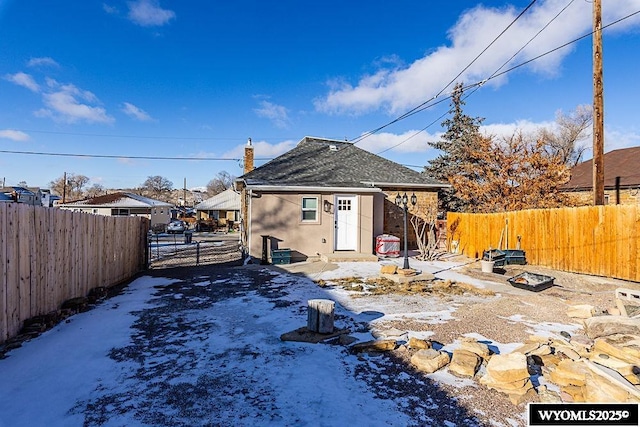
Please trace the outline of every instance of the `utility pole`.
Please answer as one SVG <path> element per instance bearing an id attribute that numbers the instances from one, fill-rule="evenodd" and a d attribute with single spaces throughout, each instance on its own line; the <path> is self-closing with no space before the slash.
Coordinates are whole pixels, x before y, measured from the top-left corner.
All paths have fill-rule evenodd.
<path id="1" fill-rule="evenodd" d="M 601 0 L 593 0 L 593 193 L 594 205 L 604 205 L 604 121 L 603 78 L 602 39 L 602 29 Z"/>
<path id="2" fill-rule="evenodd" d="M 183 205 L 186 209 L 187 206 L 186 191 L 186 177 L 184 178 L 183 189 Z"/>

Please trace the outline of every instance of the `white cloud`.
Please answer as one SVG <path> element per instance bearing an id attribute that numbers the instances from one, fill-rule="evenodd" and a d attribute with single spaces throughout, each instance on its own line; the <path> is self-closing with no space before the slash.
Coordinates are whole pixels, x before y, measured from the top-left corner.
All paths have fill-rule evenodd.
<path id="1" fill-rule="evenodd" d="M 133 118 L 140 121 L 153 121 L 152 117 L 146 112 L 138 107 L 128 102 L 124 102 L 124 106 L 122 109 L 123 112 Z"/>
<path id="2" fill-rule="evenodd" d="M 286 128 L 290 125 L 290 120 L 288 116 L 288 110 L 283 106 L 278 105 L 267 101 L 260 101 L 260 108 L 254 109 L 254 112 L 260 117 L 266 118 L 270 120 L 276 127 L 281 128 Z"/>
<path id="3" fill-rule="evenodd" d="M 31 75 L 21 72 L 14 74 L 8 74 L 4 76 L 5 79 L 15 84 L 26 88 L 34 92 L 39 92 L 40 88 L 36 82 Z"/>
<path id="4" fill-rule="evenodd" d="M 157 0 L 137 0 L 135 1 L 128 2 L 129 9 L 128 18 L 136 24 L 144 27 L 157 26 L 161 26 L 166 24 L 176 16 L 174 11 L 161 8 Z"/>
<path id="5" fill-rule="evenodd" d="M 37 111 L 35 116 L 42 117 L 50 117 L 55 120 L 70 123 L 74 123 L 78 121 L 85 121 L 91 123 L 114 123 L 114 118 L 108 115 L 103 107 L 92 105 L 100 102 L 92 92 L 82 90 L 71 84 L 60 84 L 52 79 L 47 79 L 47 83 L 51 91 L 43 94 L 43 102 L 46 108 Z"/>
<path id="6" fill-rule="evenodd" d="M 640 146 L 640 135 L 638 132 L 631 130 L 627 130 L 609 129 L 605 128 L 605 136 L 604 140 L 605 144 L 605 152 L 608 152 L 617 149 L 635 147 Z"/>
<path id="7" fill-rule="evenodd" d="M 27 62 L 27 66 L 32 67 L 44 66 L 51 67 L 59 67 L 59 64 L 53 59 L 49 57 L 39 57 L 37 58 L 32 58 Z"/>
<path id="8" fill-rule="evenodd" d="M 509 137 L 518 131 L 524 134 L 532 134 L 538 132 L 544 128 L 552 130 L 556 129 L 557 125 L 555 121 L 533 122 L 526 120 L 519 120 L 513 123 L 497 123 L 484 125 L 480 127 L 480 132 L 486 135 L 494 136 L 498 138 Z"/>
<path id="9" fill-rule="evenodd" d="M 118 8 L 114 6 L 108 5 L 110 4 L 103 3 L 102 6 L 103 9 L 106 13 L 114 15 L 118 14 L 119 12 Z"/>
<path id="10" fill-rule="evenodd" d="M 430 134 L 426 132 L 417 130 L 409 130 L 401 134 L 385 133 L 378 133 L 370 136 L 355 145 L 360 148 L 376 154 L 380 153 L 384 157 L 382 152 L 391 151 L 398 153 L 423 153 L 430 148 L 428 144 L 431 141 L 435 141 L 440 138 L 440 134 Z"/>
<path id="11" fill-rule="evenodd" d="M 403 66 L 398 62 L 387 65 L 381 64 L 377 72 L 361 77 L 356 84 L 335 79 L 329 83 L 330 89 L 326 96 L 315 101 L 317 111 L 334 114 L 361 114 L 382 108 L 393 114 L 406 111 L 435 96 L 442 91 L 446 95 L 452 88 L 446 86 L 515 19 L 519 11 L 512 7 L 500 8 L 490 8 L 480 5 L 463 13 L 448 34 L 450 43 L 439 47 L 407 66 Z M 575 2 L 537 37 L 514 59 L 509 59 L 529 41 L 567 4 L 566 0 L 549 0 L 540 2 L 524 15 L 455 81 L 469 83 L 482 82 L 497 71 L 505 62 L 510 61 L 503 70 L 536 57 L 589 32 L 591 28 L 591 9 L 582 2 Z M 570 46 L 545 56 L 527 65 L 527 70 L 547 76 L 557 75 L 562 60 L 572 51 Z M 624 0 L 603 8 L 603 23 L 611 22 L 638 10 L 638 0 Z M 488 81 L 490 85 L 498 86 L 506 83 L 507 75 Z M 640 18 L 627 21 L 627 27 L 640 24 Z M 612 28 L 611 32 L 625 29 L 621 26 Z"/>
<path id="12" fill-rule="evenodd" d="M 24 132 L 16 130 L 6 129 L 4 130 L 0 130 L 0 138 L 9 139 L 15 141 L 26 141 L 30 139 L 29 135 Z"/>

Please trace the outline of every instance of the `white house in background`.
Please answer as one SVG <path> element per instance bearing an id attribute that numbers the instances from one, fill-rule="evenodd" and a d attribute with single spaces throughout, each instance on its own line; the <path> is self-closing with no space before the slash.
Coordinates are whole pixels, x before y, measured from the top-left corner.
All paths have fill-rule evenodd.
<path id="1" fill-rule="evenodd" d="M 237 224 L 239 220 L 241 202 L 240 195 L 232 189 L 228 189 L 194 206 L 198 220 L 210 220 L 215 219 L 220 226 L 225 226 L 230 220 Z"/>
<path id="2" fill-rule="evenodd" d="M 174 206 L 169 203 L 141 196 L 133 193 L 123 192 L 109 194 L 58 205 L 59 208 L 79 212 L 89 213 L 108 216 L 143 216 L 150 219 L 152 226 L 159 224 L 168 224 L 171 218 L 171 208 Z"/>
<path id="3" fill-rule="evenodd" d="M 18 186 L 11 186 L 9 187 L 4 187 L 0 188 L 0 192 L 12 198 L 14 202 L 37 206 L 41 206 L 41 193 L 39 189 L 29 189 L 24 187 Z"/>

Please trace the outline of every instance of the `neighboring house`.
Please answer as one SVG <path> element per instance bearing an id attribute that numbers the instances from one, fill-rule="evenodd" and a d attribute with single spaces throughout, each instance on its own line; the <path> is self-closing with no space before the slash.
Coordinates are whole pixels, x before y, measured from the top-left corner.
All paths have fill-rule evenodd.
<path id="1" fill-rule="evenodd" d="M 52 192 L 48 189 L 41 189 L 41 202 L 42 206 L 47 207 L 53 207 L 55 203 L 62 198 L 58 196 L 51 193 Z"/>
<path id="2" fill-rule="evenodd" d="M 264 242 L 272 248 L 289 248 L 293 260 L 302 260 L 340 252 L 346 252 L 372 256 L 375 252 L 375 237 L 388 233 L 403 239 L 403 210 L 395 204 L 396 194 L 417 195 L 418 205 L 409 209 L 410 213 L 431 211 L 434 215 L 437 209 L 437 191 L 449 186 L 432 180 L 422 174 L 359 148 L 353 144 L 342 141 L 305 137 L 292 150 L 253 170 L 253 147 L 250 140 L 245 149 L 245 174 L 235 181 L 236 187 L 242 194 L 242 239 L 252 257 L 261 258 Z M 409 223 L 408 228 L 409 243 L 415 242 L 415 235 Z"/>
<path id="3" fill-rule="evenodd" d="M 0 192 L 0 203 L 10 203 L 14 202 L 14 200 L 11 196 L 6 194 L 2 192 Z"/>
<path id="4" fill-rule="evenodd" d="M 604 178 L 605 204 L 640 204 L 640 146 L 622 149 L 614 150 L 604 154 Z M 571 179 L 561 187 L 561 190 L 574 196 L 578 205 L 593 205 L 593 161 L 589 160 L 576 165 L 571 171 Z"/>
<path id="5" fill-rule="evenodd" d="M 220 226 L 225 226 L 229 220 L 234 223 L 238 223 L 240 219 L 241 198 L 239 194 L 232 189 L 228 189 L 198 204 L 194 208 L 196 211 L 196 218 L 199 220 L 206 220 L 215 219 Z"/>
<path id="6" fill-rule="evenodd" d="M 14 202 L 37 206 L 41 206 L 41 193 L 39 189 L 33 191 L 29 189 L 23 187 L 17 186 L 11 186 L 9 187 L 0 188 L 0 192 L 12 198 Z"/>
<path id="7" fill-rule="evenodd" d="M 150 219 L 152 226 L 159 224 L 168 224 L 171 218 L 171 211 L 172 205 L 168 203 L 141 196 L 133 193 L 120 192 L 109 194 L 58 205 L 62 209 L 108 216 L 143 216 Z"/>

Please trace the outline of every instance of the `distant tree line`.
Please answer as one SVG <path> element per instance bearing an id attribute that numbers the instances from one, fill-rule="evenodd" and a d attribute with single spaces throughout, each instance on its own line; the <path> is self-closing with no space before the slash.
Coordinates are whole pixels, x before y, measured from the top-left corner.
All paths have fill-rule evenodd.
<path id="1" fill-rule="evenodd" d="M 94 183 L 90 184 L 90 178 L 84 175 L 71 173 L 67 173 L 50 182 L 50 188 L 53 193 L 64 198 L 66 202 L 70 202 L 103 195 L 114 190 L 108 190 L 100 184 Z M 143 196 L 174 203 L 174 195 L 175 191 L 173 182 L 165 177 L 158 175 L 153 176 L 149 176 L 142 184 L 135 188 L 121 190 L 139 194 Z M 209 181 L 206 188 L 206 193 L 208 197 L 215 195 L 231 187 L 236 178 L 224 170 Z"/>

